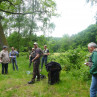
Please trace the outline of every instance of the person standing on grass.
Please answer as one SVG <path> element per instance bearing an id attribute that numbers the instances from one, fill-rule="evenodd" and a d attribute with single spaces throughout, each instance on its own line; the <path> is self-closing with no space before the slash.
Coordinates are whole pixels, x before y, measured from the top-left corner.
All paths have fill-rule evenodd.
<path id="1" fill-rule="evenodd" d="M 37 75 L 37 81 L 40 81 L 40 77 L 39 66 L 40 62 L 41 52 L 42 51 L 39 47 L 38 49 L 38 44 L 36 42 L 34 43 L 35 55 L 33 59 L 32 58 L 33 66 L 33 76 L 31 80 L 31 81 L 28 82 L 28 84 L 32 84 L 35 83 L 35 79 Z"/>
<path id="2" fill-rule="evenodd" d="M 8 53 L 7 46 L 3 46 L 3 49 L 0 53 L 0 63 L 2 63 L 2 74 L 8 74 L 8 64 L 10 61 L 9 54 Z"/>
<path id="3" fill-rule="evenodd" d="M 43 67 L 44 62 L 46 66 L 47 62 L 47 58 L 49 54 L 49 50 L 47 49 L 47 45 L 44 45 L 43 55 L 41 65 L 41 71 Z"/>
<path id="4" fill-rule="evenodd" d="M 14 47 L 10 48 L 13 50 L 9 53 L 9 58 L 10 56 L 11 60 L 13 66 L 13 70 L 15 70 L 15 67 L 16 65 L 16 69 L 18 70 L 17 60 L 16 59 L 16 55 L 20 54 L 15 50 L 14 51 Z M 14 62 L 15 64 L 15 66 L 14 66 Z"/>
<path id="5" fill-rule="evenodd" d="M 32 59 L 33 59 L 35 55 L 34 56 L 35 52 L 33 47 L 32 50 L 31 54 L 30 52 L 29 58 L 30 64 L 29 62 L 29 66 L 30 68 L 32 63 Z"/>
<path id="6" fill-rule="evenodd" d="M 90 59 L 91 59 L 91 62 L 87 62 L 86 65 L 90 67 L 90 74 L 92 74 L 92 82 L 91 82 L 91 87 L 90 87 L 90 97 L 97 97 L 97 44 L 93 42 L 92 42 L 88 44 L 88 49 L 90 53 L 93 53 L 91 54 Z M 91 64 L 92 63 L 92 64 Z M 91 66 L 90 66 L 91 65 Z"/>

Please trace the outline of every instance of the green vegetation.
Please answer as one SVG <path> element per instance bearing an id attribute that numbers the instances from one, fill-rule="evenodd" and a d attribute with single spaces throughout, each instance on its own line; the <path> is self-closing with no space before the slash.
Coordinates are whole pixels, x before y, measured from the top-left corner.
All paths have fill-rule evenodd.
<path id="1" fill-rule="evenodd" d="M 87 51 L 87 45 L 89 42 L 93 42 L 97 43 L 97 25 L 95 24 L 88 27 L 88 28 L 83 31 L 82 31 L 75 35 L 70 36 L 68 35 L 64 35 L 63 37 L 59 38 L 55 37 L 57 38 L 53 37 L 45 37 L 44 35 L 38 36 L 34 34 L 33 33 L 30 37 L 31 40 L 29 40 L 29 35 L 26 35 L 26 37 L 23 37 L 22 34 L 19 34 L 20 41 L 19 42 L 19 51 L 22 52 L 26 52 L 30 50 L 31 50 L 31 49 L 33 46 L 33 44 L 35 41 L 38 42 L 38 46 L 43 49 L 43 45 L 46 44 L 47 44 L 47 45 L 50 50 L 50 52 L 54 53 L 56 52 L 60 52 L 60 53 L 68 51 L 69 49 L 73 50 L 72 49 L 80 48 L 83 49 Z M 9 34 L 11 35 L 7 37 L 7 40 L 10 48 L 11 47 L 13 46 L 18 49 L 18 34 L 19 33 L 15 32 L 11 34 Z"/>
<path id="2" fill-rule="evenodd" d="M 51 18 L 54 16 L 58 16 L 58 13 L 56 13 L 56 5 L 55 0 L 25 0 L 14 0 L 0 0 L 0 51 L 1 49 L 4 44 L 8 45 L 10 50 L 10 47 L 14 46 L 17 51 L 19 51 L 19 56 L 17 59 L 18 64 L 19 68 L 19 71 L 13 71 L 11 62 L 9 65 L 9 71 L 8 75 L 4 75 L 0 74 L 0 97 L 89 97 L 89 91 L 91 79 L 91 76 L 89 72 L 89 67 L 85 66 L 84 64 L 85 60 L 87 60 L 90 54 L 88 52 L 87 45 L 89 42 L 93 42 L 97 43 L 97 15 L 95 16 L 96 20 L 96 24 L 91 25 L 86 29 L 82 31 L 75 35 L 70 36 L 68 35 L 63 35 L 65 36 L 59 38 L 57 37 L 49 37 L 50 33 L 52 33 L 55 27 L 54 23 L 51 22 Z M 29 64 L 28 56 L 34 42 L 38 42 L 38 46 L 42 49 L 43 49 L 43 45 L 47 45 L 50 52 L 49 59 L 48 57 L 48 62 L 54 61 L 60 63 L 62 67 L 62 69 L 60 73 L 60 83 L 57 83 L 53 85 L 49 85 L 48 82 L 48 73 L 45 69 L 45 66 L 41 74 L 45 74 L 47 78 L 35 83 L 35 84 L 28 85 L 27 82 L 31 80 L 32 76 L 33 67 L 29 68 L 28 64 Z M 88 1 L 86 2 L 97 3 L 96 0 L 86 0 Z M 37 32 L 41 32 L 44 34 L 40 36 L 37 36 Z M 0 63 L 0 73 L 2 67 Z M 30 71 L 31 74 L 26 74 Z"/>
<path id="3" fill-rule="evenodd" d="M 48 60 L 48 62 L 53 61 L 55 61 L 61 64 L 62 68 L 61 72 L 60 73 L 60 82 L 53 85 L 49 85 L 48 82 L 48 73 L 45 69 L 45 67 L 44 67 L 42 72 L 40 73 L 46 75 L 46 79 L 44 79 L 39 82 L 36 81 L 36 83 L 30 85 L 26 83 L 31 80 L 32 76 L 32 74 L 28 74 L 27 75 L 27 71 L 29 71 L 32 73 L 33 67 L 29 68 L 28 63 L 29 65 L 29 61 L 26 55 L 20 53 L 20 57 L 16 59 L 19 67 L 19 71 L 13 71 L 12 66 L 12 64 L 9 64 L 9 71 L 8 75 L 1 75 L 0 73 L 0 96 L 3 97 L 89 97 L 90 77 L 91 78 L 89 73 L 89 69 L 88 67 L 84 65 L 84 61 L 87 57 L 88 53 L 84 51 L 79 48 L 80 49 L 76 49 L 74 53 L 73 52 L 71 49 L 70 51 L 63 53 L 58 53 L 50 54 Z M 74 56 L 76 60 L 75 60 L 73 64 L 72 60 L 73 56 Z M 72 61 L 70 61 L 71 59 Z M 0 67 L 1 68 L 1 64 Z M 0 70 L 1 73 L 1 69 Z"/>
<path id="4" fill-rule="evenodd" d="M 1 34 L 0 39 L 0 47 L 4 45 L 5 44 L 7 45 L 5 36 L 10 36 L 10 34 L 14 32 L 17 33 L 17 43 L 16 41 L 17 46 L 14 47 L 18 47 L 17 48 L 19 52 L 20 47 L 21 38 L 22 35 L 22 38 L 26 38 L 28 41 L 32 41 L 32 37 L 31 36 L 35 35 L 35 31 L 37 34 L 37 32 L 41 32 L 45 34 L 48 32 L 49 33 L 50 33 L 54 30 L 55 26 L 53 22 L 51 22 L 51 18 L 58 15 L 56 12 L 56 4 L 54 0 L 25 0 L 27 1 L 23 0 L 0 0 L 0 36 Z M 30 43 L 28 43 L 28 47 L 30 47 Z M 36 40 L 35 38 L 34 42 Z"/>

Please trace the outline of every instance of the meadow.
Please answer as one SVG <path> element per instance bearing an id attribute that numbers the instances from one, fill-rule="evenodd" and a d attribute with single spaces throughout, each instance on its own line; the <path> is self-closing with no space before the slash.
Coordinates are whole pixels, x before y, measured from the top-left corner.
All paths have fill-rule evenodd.
<path id="1" fill-rule="evenodd" d="M 77 66 L 77 67 L 70 63 L 70 60 L 65 56 L 69 57 L 66 54 L 64 55 L 61 54 L 61 56 L 58 54 L 51 54 L 48 59 L 48 63 L 49 62 L 52 60 L 56 61 L 60 63 L 62 67 L 62 69 L 60 73 L 60 82 L 53 85 L 49 85 L 48 82 L 48 73 L 45 68 L 45 65 L 43 68 L 42 72 L 39 73 L 46 75 L 46 79 L 42 79 L 42 80 L 37 82 L 37 81 L 33 84 L 28 84 L 28 81 L 30 81 L 32 77 L 32 73 L 33 67 L 32 65 L 29 69 L 29 61 L 26 55 L 19 55 L 21 56 L 17 58 L 17 61 L 19 70 L 17 71 L 18 70 L 13 71 L 12 66 L 11 62 L 10 64 L 9 62 L 8 73 L 7 75 L 2 75 L 1 72 L 1 63 L 0 66 L 0 97 L 89 97 L 89 90 L 91 81 L 90 79 L 90 75 L 87 73 L 89 72 L 87 67 L 83 65 L 82 68 L 79 69 L 78 69 L 80 65 Z M 79 64 L 83 64 L 84 58 L 83 57 Z M 28 75 L 28 70 L 31 73 L 29 74 Z M 81 69 L 84 68 L 84 72 L 83 69 Z M 86 54 L 85 52 L 84 54 Z M 71 68 L 70 66 L 71 64 Z"/>

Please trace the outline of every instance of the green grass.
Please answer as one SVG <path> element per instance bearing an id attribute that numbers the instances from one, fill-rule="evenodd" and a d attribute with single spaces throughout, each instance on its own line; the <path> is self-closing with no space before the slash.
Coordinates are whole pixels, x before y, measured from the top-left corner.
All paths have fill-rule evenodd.
<path id="1" fill-rule="evenodd" d="M 31 71 L 33 71 L 33 67 L 31 65 L 31 68 L 28 67 L 29 61 L 26 57 L 27 56 L 19 56 L 21 57 L 17 58 L 18 68 L 19 66 L 19 71 L 13 71 L 12 66 L 12 64 L 9 64 L 8 71 L 9 71 L 8 75 L 3 75 L 0 73 L 0 97 L 89 97 L 89 93 L 90 81 L 86 82 L 85 81 L 81 81 L 75 77 L 74 77 L 69 73 L 66 72 L 62 70 L 60 74 L 60 81 L 61 79 L 60 83 L 58 83 L 53 85 L 49 85 L 48 82 L 48 78 L 44 79 L 39 82 L 35 82 L 35 84 L 27 84 L 27 82 L 31 80 L 32 76 L 32 74 L 29 74 L 28 76 L 27 71 L 33 72 Z M 41 73 L 47 76 L 48 72 L 46 72 L 45 67 L 44 67 L 43 71 Z M 0 66 L 0 72 L 1 72 L 2 67 L 1 69 L 1 63 Z"/>

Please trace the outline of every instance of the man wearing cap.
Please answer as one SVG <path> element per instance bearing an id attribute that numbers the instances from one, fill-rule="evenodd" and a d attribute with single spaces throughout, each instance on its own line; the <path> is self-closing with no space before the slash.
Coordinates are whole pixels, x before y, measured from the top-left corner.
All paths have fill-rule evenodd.
<path id="1" fill-rule="evenodd" d="M 7 46 L 3 46 L 3 49 L 0 53 L 0 61 L 2 64 L 2 74 L 5 74 L 3 73 L 7 74 L 8 72 L 8 63 L 10 62 L 9 55 L 7 50 Z"/>
<path id="2" fill-rule="evenodd" d="M 38 44 L 36 42 L 34 43 L 35 55 L 33 59 L 32 58 L 33 66 L 33 76 L 31 80 L 31 81 L 28 82 L 28 84 L 33 84 L 35 81 L 36 75 L 37 77 L 37 81 L 40 81 L 40 74 L 39 70 L 40 58 L 41 49 L 39 47 L 38 49 Z"/>
<path id="3" fill-rule="evenodd" d="M 16 59 L 16 55 L 20 54 L 15 50 L 14 51 L 14 47 L 10 48 L 13 50 L 9 53 L 9 58 L 10 56 L 11 60 L 13 66 L 13 70 L 15 70 L 15 67 L 16 65 L 16 69 L 18 70 L 17 60 Z M 14 62 L 15 64 L 15 66 L 14 66 Z"/>
<path id="4" fill-rule="evenodd" d="M 49 54 L 49 50 L 47 49 L 47 45 L 44 45 L 43 55 L 41 65 L 41 70 L 43 67 L 44 62 L 46 66 L 47 63 L 47 58 Z"/>

